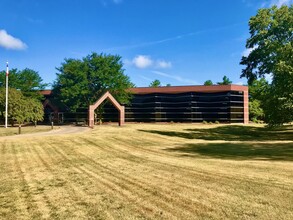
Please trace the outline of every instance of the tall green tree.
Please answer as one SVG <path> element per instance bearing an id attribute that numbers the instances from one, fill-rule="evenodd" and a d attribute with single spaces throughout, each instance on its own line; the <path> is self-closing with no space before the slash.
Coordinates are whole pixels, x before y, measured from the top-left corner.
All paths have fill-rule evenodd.
<path id="1" fill-rule="evenodd" d="M 18 104 L 20 103 L 22 98 L 24 98 L 21 92 L 13 88 L 9 88 L 8 93 L 9 93 L 8 108 L 8 117 L 11 118 L 14 112 L 15 108 L 17 108 Z M 5 88 L 1 87 L 0 88 L 0 109 L 1 119 L 4 120 L 5 114 L 5 101 L 6 97 Z"/>
<path id="2" fill-rule="evenodd" d="M 261 78 L 258 80 L 254 80 L 249 86 L 249 114 L 250 120 L 256 122 L 265 120 L 265 113 L 263 109 L 264 108 L 264 104 L 266 101 L 270 87 L 270 86 L 268 82 L 265 78 Z"/>
<path id="3" fill-rule="evenodd" d="M 150 83 L 149 87 L 161 87 L 161 82 L 157 79 L 156 79 Z"/>
<path id="4" fill-rule="evenodd" d="M 287 56 L 290 58 L 292 54 L 293 28 L 293 10 L 292 5 L 290 7 L 284 6 L 278 9 L 275 5 L 271 8 L 260 9 L 256 16 L 251 17 L 249 22 L 250 32 L 250 36 L 247 40 L 246 47 L 250 52 L 248 56 L 242 56 L 241 64 L 247 66 L 242 71 L 241 77 L 247 77 L 250 84 L 254 80 L 267 74 L 275 74 L 277 66 L 281 62 L 287 61 L 283 59 Z M 289 54 L 285 56 L 284 52 Z"/>
<path id="5" fill-rule="evenodd" d="M 213 84 L 212 80 L 206 80 L 204 83 L 205 86 L 209 86 L 213 85 Z"/>
<path id="6" fill-rule="evenodd" d="M 250 32 L 250 36 L 246 43 L 246 47 L 250 52 L 248 56 L 243 56 L 240 63 L 246 66 L 242 71 L 241 77 L 247 77 L 250 84 L 259 77 L 271 74 L 272 76 L 272 81 L 267 92 L 267 96 L 262 104 L 263 106 L 266 120 L 269 124 L 274 125 L 282 124 L 293 120 L 293 62 L 293 5 L 289 6 L 283 6 L 279 8 L 275 6 L 268 8 L 259 10 L 256 16 L 251 17 L 249 22 Z"/>
<path id="7" fill-rule="evenodd" d="M 22 91 L 23 95 L 27 97 L 29 97 L 41 99 L 42 97 L 39 91 L 44 89 L 47 85 L 48 84 L 45 84 L 37 71 L 27 68 L 22 70 L 12 69 L 9 72 L 9 88 L 14 88 L 18 90 Z M 1 71 L 0 74 L 0 87 L 5 87 L 6 73 L 5 71 Z"/>
<path id="8" fill-rule="evenodd" d="M 66 59 L 57 70 L 58 70 L 57 79 L 54 83 L 53 90 L 59 100 L 69 107 L 71 111 L 75 112 L 77 108 L 86 107 L 95 102 L 101 95 L 107 91 L 111 92 L 114 97 L 121 103 L 128 103 L 131 98 L 131 93 L 127 90 L 135 85 L 131 82 L 128 76 L 124 74 L 123 64 L 119 55 L 110 55 L 93 53 L 81 59 Z"/>
<path id="9" fill-rule="evenodd" d="M 232 82 L 226 75 L 225 77 L 224 75 L 223 80 L 222 82 L 217 82 L 218 85 L 228 85 L 232 84 Z"/>
<path id="10" fill-rule="evenodd" d="M 43 119 L 44 112 L 42 104 L 40 100 L 29 97 L 25 97 L 20 90 L 17 90 L 13 88 L 9 88 L 8 110 L 8 117 L 12 125 L 13 125 L 15 120 L 20 126 L 25 122 L 32 122 L 36 123 L 38 121 L 42 121 Z M 4 120 L 5 112 L 5 88 L 0 88 L 0 112 L 2 120 Z"/>

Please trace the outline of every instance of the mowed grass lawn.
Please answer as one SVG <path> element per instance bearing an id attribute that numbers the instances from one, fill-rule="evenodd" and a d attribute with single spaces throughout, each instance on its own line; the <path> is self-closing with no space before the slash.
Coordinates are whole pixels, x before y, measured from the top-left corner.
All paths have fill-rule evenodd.
<path id="1" fill-rule="evenodd" d="M 0 219 L 7 219 L 293 219 L 293 128 L 288 126 L 284 129 L 271 131 L 259 126 L 255 127 L 236 125 L 171 124 L 167 125 L 153 124 L 132 124 L 121 127 L 111 125 L 99 126 L 82 134 L 10 139 L 0 138 Z"/>
<path id="2" fill-rule="evenodd" d="M 33 126 L 25 126 L 21 127 L 21 134 L 35 133 L 39 132 L 43 132 L 51 130 L 51 126 L 41 126 L 39 125 L 35 127 Z M 6 136 L 17 135 L 19 131 L 18 125 L 14 127 L 7 127 L 9 128 L 0 127 L 0 137 L 2 136 Z"/>

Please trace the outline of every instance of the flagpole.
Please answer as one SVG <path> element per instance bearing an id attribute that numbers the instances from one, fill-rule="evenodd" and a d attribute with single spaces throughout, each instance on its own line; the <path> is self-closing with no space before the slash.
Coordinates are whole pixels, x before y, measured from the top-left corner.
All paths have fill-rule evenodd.
<path id="1" fill-rule="evenodd" d="M 9 71 L 8 62 L 5 64 L 7 64 L 6 67 L 6 97 L 5 112 L 5 128 L 9 127 L 8 126 L 8 79 Z"/>

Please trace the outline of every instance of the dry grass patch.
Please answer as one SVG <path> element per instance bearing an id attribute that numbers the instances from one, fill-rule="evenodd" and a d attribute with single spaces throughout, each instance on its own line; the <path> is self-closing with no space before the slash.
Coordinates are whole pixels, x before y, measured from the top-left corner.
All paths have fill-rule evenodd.
<path id="1" fill-rule="evenodd" d="M 38 137 L 3 141 L 0 145 L 0 218 L 7 219 L 90 219 L 256 219 L 293 219 L 293 149 L 292 128 L 276 131 L 266 131 L 261 127 L 256 127 L 179 124 L 164 125 L 148 124 L 135 124 L 122 127 L 112 126 L 99 126 L 88 132 L 78 135 L 65 135 L 53 137 Z M 246 139 L 242 138 L 242 132 Z"/>
<path id="2" fill-rule="evenodd" d="M 21 133 L 24 134 L 34 133 L 39 132 L 43 132 L 51 130 L 51 127 L 49 126 L 41 126 L 43 125 L 35 127 L 33 126 L 23 126 L 21 129 Z M 6 136 L 17 135 L 19 130 L 18 129 L 20 128 L 16 127 L 7 127 L 9 128 L 0 127 L 0 137 L 2 136 Z"/>

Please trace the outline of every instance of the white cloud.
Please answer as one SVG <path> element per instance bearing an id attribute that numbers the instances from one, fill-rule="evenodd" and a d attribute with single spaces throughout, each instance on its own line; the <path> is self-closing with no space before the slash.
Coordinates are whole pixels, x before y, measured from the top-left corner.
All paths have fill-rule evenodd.
<path id="1" fill-rule="evenodd" d="M 21 40 L 14 37 L 10 35 L 4 30 L 0 30 L 0 47 L 3 47 L 7 49 L 23 50 L 27 48 L 27 45 L 21 41 Z"/>
<path id="2" fill-rule="evenodd" d="M 153 61 L 149 56 L 143 55 L 139 55 L 135 57 L 132 61 L 134 65 L 138 68 L 143 69 L 150 67 L 153 65 Z"/>
<path id="3" fill-rule="evenodd" d="M 162 76 L 173 79 L 177 81 L 182 83 L 193 84 L 199 84 L 195 81 L 190 79 L 183 78 L 180 76 L 166 73 L 159 71 L 152 71 L 152 73 Z"/>
<path id="4" fill-rule="evenodd" d="M 133 65 L 137 67 L 137 68 L 144 69 L 148 68 L 163 69 L 170 68 L 172 67 L 172 63 L 170 61 L 160 60 L 155 60 L 150 57 L 152 56 L 144 55 L 137 55 L 132 61 L 126 60 L 123 62 L 128 65 Z"/>
<path id="5" fill-rule="evenodd" d="M 172 67 L 172 63 L 164 60 L 160 60 L 156 61 L 156 67 L 159 68 L 166 69 L 167 68 L 171 68 Z"/>

